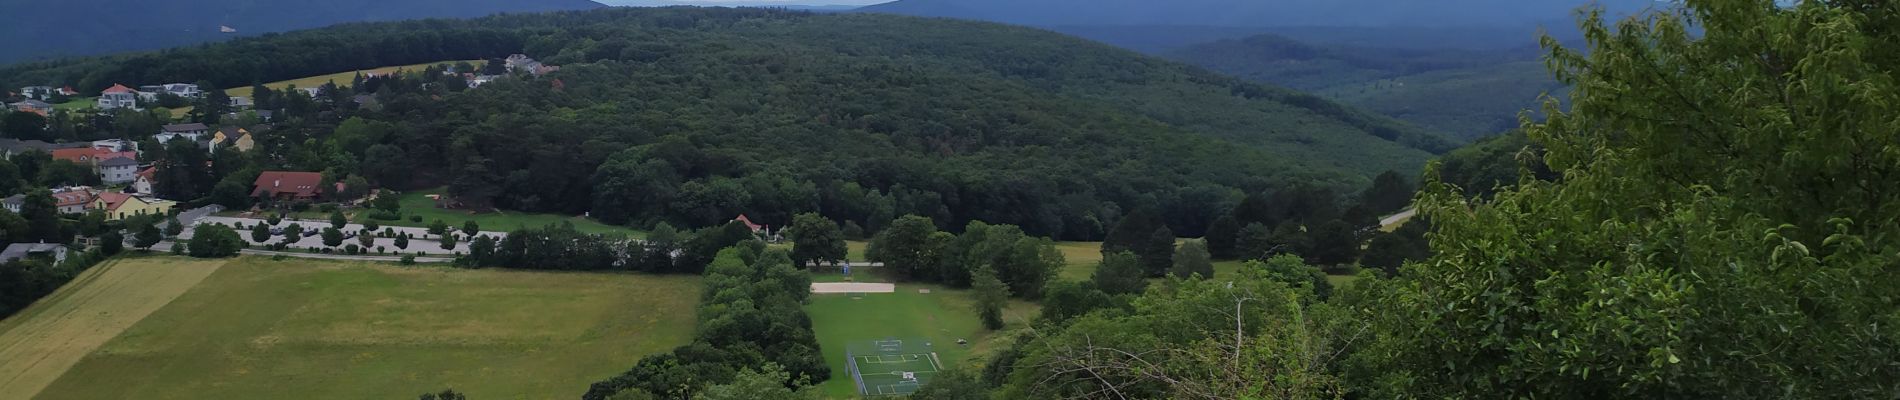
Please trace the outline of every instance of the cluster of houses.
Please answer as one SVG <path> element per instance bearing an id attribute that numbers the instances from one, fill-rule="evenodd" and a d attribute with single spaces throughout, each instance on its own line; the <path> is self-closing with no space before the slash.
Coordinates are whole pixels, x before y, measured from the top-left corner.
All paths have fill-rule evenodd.
<path id="1" fill-rule="evenodd" d="M 54 107 L 50 102 L 62 97 L 77 95 L 78 93 L 69 87 L 55 88 L 48 86 L 30 86 L 21 88 L 15 95 L 23 100 L 6 104 L 7 109 L 17 112 L 28 112 L 46 116 L 50 115 Z"/>
<path id="2" fill-rule="evenodd" d="M 174 83 L 160 85 L 146 85 L 133 89 L 122 84 L 117 84 L 103 91 L 101 95 L 95 102 L 95 107 L 102 110 L 125 109 L 140 110 L 140 102 L 149 103 L 157 103 L 159 94 L 167 94 L 190 99 L 202 98 L 206 93 L 196 84 Z M 234 106 L 239 100 L 232 99 Z"/>
<path id="3" fill-rule="evenodd" d="M 504 64 L 508 71 L 516 73 L 526 73 L 537 77 L 560 70 L 560 66 L 548 65 L 523 54 L 514 54 L 503 60 Z M 476 88 L 500 78 L 500 75 L 487 75 L 471 73 L 463 73 L 463 78 L 467 81 L 470 88 Z M 453 74 L 452 70 L 444 73 Z"/>
<path id="4" fill-rule="evenodd" d="M 102 190 L 84 186 L 54 189 L 52 194 L 59 212 L 63 214 L 83 214 L 95 211 L 103 212 L 107 220 L 118 220 L 139 215 L 167 215 L 177 203 L 145 195 L 137 195 L 116 191 Z M 0 206 L 12 212 L 18 213 L 22 211 L 26 195 L 22 194 L 0 199 Z"/>
<path id="5" fill-rule="evenodd" d="M 51 143 L 34 140 L 21 140 L 0 138 L 0 156 L 9 159 L 19 154 L 31 151 L 37 151 L 50 154 L 54 160 L 62 160 L 89 167 L 100 176 L 102 181 L 109 184 L 125 184 L 134 182 L 139 165 L 138 159 L 138 146 L 136 142 L 116 139 L 87 142 Z"/>
<path id="6" fill-rule="evenodd" d="M 208 152 L 212 152 L 221 147 L 230 147 L 242 152 L 248 152 L 255 148 L 255 140 L 250 131 L 244 128 L 232 126 L 225 126 L 215 130 L 202 123 L 166 124 L 154 137 L 157 142 L 164 144 L 181 139 L 191 141 L 196 143 Z"/>

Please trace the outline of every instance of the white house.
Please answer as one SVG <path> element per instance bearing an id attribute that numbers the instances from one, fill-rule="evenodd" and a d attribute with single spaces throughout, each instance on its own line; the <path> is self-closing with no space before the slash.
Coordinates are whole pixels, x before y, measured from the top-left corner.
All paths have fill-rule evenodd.
<path id="1" fill-rule="evenodd" d="M 103 92 L 96 102 L 96 107 L 103 110 L 122 109 L 139 109 L 138 103 L 140 99 L 138 92 L 121 84 L 116 84 Z"/>
<path id="2" fill-rule="evenodd" d="M 130 183 L 136 180 L 139 164 L 136 160 L 124 157 L 118 157 L 103 161 L 99 165 L 99 171 L 102 182 L 109 184 L 119 184 Z"/>
<path id="3" fill-rule="evenodd" d="M 191 123 L 187 124 L 172 124 L 163 126 L 160 132 L 153 137 L 160 143 L 167 143 L 176 138 L 184 138 L 188 140 L 195 141 L 199 140 L 209 133 L 209 128 L 205 124 L 199 123 Z"/>
<path id="4" fill-rule="evenodd" d="M 231 96 L 229 99 L 229 106 L 235 109 L 247 109 L 253 107 L 254 104 L 252 99 L 248 97 L 236 96 Z"/>
<path id="5" fill-rule="evenodd" d="M 197 98 L 204 95 L 199 86 L 195 84 L 176 83 L 162 85 L 162 91 L 174 95 L 187 98 Z"/>
<path id="6" fill-rule="evenodd" d="M 144 195 L 149 195 L 153 193 L 153 182 L 155 175 L 155 168 L 149 167 L 135 173 L 135 177 L 131 187 L 134 193 L 138 193 Z"/>
<path id="7" fill-rule="evenodd" d="M 51 99 L 57 89 L 49 86 L 28 86 L 20 89 L 20 94 L 28 99 L 41 100 L 46 100 Z"/>

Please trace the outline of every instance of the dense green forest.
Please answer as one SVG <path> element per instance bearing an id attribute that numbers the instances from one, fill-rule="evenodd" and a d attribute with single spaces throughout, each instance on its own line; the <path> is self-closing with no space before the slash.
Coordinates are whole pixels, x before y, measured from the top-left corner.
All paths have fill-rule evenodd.
<path id="1" fill-rule="evenodd" d="M 1900 282 L 1890 270 L 1900 263 L 1900 192 L 1884 183 L 1900 172 L 1900 127 L 1883 110 L 1900 98 L 1900 14 L 1893 3 L 1849 0 L 1778 6 L 1774 2 L 1688 1 L 1686 10 L 1609 23 L 1592 14 L 1583 23 L 1593 39 L 1583 48 L 1552 46 L 1557 79 L 1575 85 L 1565 108 L 1550 103 L 1550 118 L 1450 157 L 1474 165 L 1432 164 L 1418 203 L 1429 229 L 1403 228 L 1393 236 L 1424 236 L 1429 257 L 1400 264 L 1392 279 L 1365 274 L 1353 286 L 1332 288 L 1305 278 L 1313 268 L 1287 255 L 1248 264 L 1238 276 L 1163 281 L 1135 294 L 1073 284 L 1052 289 L 1041 320 L 982 367 L 945 375 L 913 399 L 1019 398 L 1560 398 L 1887 398 L 1898 390 L 1900 333 L 1887 328 L 1900 320 Z M 1381 246 L 1370 248 L 1409 251 L 1409 239 Z"/>
<path id="2" fill-rule="evenodd" d="M 1516 127 L 1520 111 L 1535 110 L 1540 94 L 1560 94 L 1564 88 L 1538 60 L 1542 52 L 1529 47 L 1486 49 L 1431 48 L 1422 49 L 1311 43 L 1268 33 L 1244 38 L 1218 40 L 1186 47 L 1165 53 L 1166 57 L 1242 78 L 1304 90 L 1437 131 L 1463 142 L 1491 136 Z"/>
<path id="3" fill-rule="evenodd" d="M 19 66 L 0 72 L 8 82 L 73 82 L 88 90 L 116 83 L 190 80 L 228 87 L 354 68 L 454 59 L 493 58 L 521 51 L 566 69 L 544 77 L 522 75 L 464 91 L 465 82 L 431 73 L 326 86 L 320 99 L 262 94 L 258 103 L 287 112 L 261 140 L 260 169 L 323 170 L 339 181 L 355 176 L 382 187 L 415 188 L 447 185 L 455 200 L 472 207 L 591 215 L 613 224 L 709 226 L 742 214 L 782 227 L 798 212 L 813 211 L 875 231 L 896 215 L 918 214 L 955 229 L 977 220 L 1016 225 L 1035 235 L 1080 240 L 1099 239 L 1126 210 L 1155 206 L 1178 234 L 1197 235 L 1224 210 L 1247 195 L 1274 192 L 1300 183 L 1342 193 L 1356 190 L 1381 171 L 1414 170 L 1434 153 L 1450 149 L 1446 142 L 1417 128 L 1289 90 L 1251 83 L 1045 31 L 991 24 L 875 15 L 822 15 L 771 10 L 670 8 L 608 10 L 441 21 L 349 25 L 149 54 Z M 205 177 L 172 197 L 200 199 L 228 178 L 228 171 Z M 139 137 L 134 130 L 68 121 L 54 125 Z M 350 98 L 356 92 L 376 96 L 376 107 L 358 107 Z"/>

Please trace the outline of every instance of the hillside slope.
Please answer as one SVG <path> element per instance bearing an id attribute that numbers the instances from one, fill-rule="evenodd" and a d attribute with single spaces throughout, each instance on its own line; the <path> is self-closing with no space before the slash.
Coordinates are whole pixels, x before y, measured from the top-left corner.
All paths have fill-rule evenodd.
<path id="1" fill-rule="evenodd" d="M 348 22 L 385 21 L 423 18 L 467 18 L 506 12 L 537 12 L 599 8 L 603 6 L 590 0 L 335 0 L 313 1 L 252 0 L 60 0 L 56 1 L 0 0 L 0 12 L 9 23 L 0 25 L 0 38 L 10 39 L 0 43 L 0 64 L 45 58 L 156 49 L 267 33 L 312 28 Z"/>
<path id="2" fill-rule="evenodd" d="M 772 10 L 667 8 L 504 16 L 473 20 L 358 24 L 158 53 L 0 70 L 0 79 L 75 83 L 90 91 L 113 83 L 208 80 L 227 87 L 368 66 L 496 57 L 520 50 L 565 69 L 542 80 L 503 80 L 463 92 L 420 96 L 387 94 L 380 112 L 341 108 L 339 118 L 354 116 L 392 123 L 388 142 L 416 162 L 396 175 L 412 188 L 446 184 L 464 202 L 534 212 L 587 213 L 610 223 L 667 221 L 688 227 L 721 223 L 740 213 L 780 226 L 794 213 L 818 210 L 872 228 L 898 214 L 928 215 L 950 228 L 975 220 L 1022 225 L 1029 232 L 1071 239 L 1097 239 L 1122 212 L 1140 206 L 1158 206 L 1183 236 L 1194 236 L 1238 195 L 1302 184 L 1354 190 L 1383 170 L 1414 170 L 1448 143 L 1417 128 L 1309 95 L 1213 74 L 1200 69 L 1042 30 L 976 22 L 861 14 L 826 15 Z M 325 162 L 354 156 L 287 157 L 286 167 L 310 170 L 358 166 Z M 336 126 L 312 112 L 316 119 L 296 122 L 308 137 L 326 138 Z M 290 140 L 270 146 L 292 154 L 314 150 Z"/>
<path id="3" fill-rule="evenodd" d="M 1408 0 L 1179 0 L 1163 1 L 1141 0 L 899 0 L 893 2 L 859 8 L 864 12 L 972 19 L 1038 26 L 1083 25 L 1171 25 L 1245 27 L 1254 26 L 1402 26 L 1425 27 L 1477 26 L 1521 26 L 1564 20 L 1578 4 L 1561 1 L 1485 0 L 1444 0 L 1431 2 Z M 1597 0 L 1603 5 L 1617 12 L 1640 10 L 1655 4 L 1650 0 Z"/>

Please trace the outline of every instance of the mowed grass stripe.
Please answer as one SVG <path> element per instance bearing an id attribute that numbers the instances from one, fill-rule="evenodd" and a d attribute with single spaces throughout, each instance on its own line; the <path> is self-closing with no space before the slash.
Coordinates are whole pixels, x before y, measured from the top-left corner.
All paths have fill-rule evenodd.
<path id="1" fill-rule="evenodd" d="M 407 267 L 371 263 L 246 257 L 231 262 L 198 286 L 90 354 L 40 393 L 37 399 L 241 399 L 256 398 L 395 399 L 451 388 L 478 399 L 572 399 L 595 381 L 623 372 L 644 356 L 667 351 L 691 339 L 700 287 L 699 277 Z"/>
<path id="2" fill-rule="evenodd" d="M 0 324 L 0 399 L 32 399 L 85 357 L 127 329 L 189 290 L 219 269 L 226 262 L 222 260 L 204 261 L 168 258 L 136 258 L 111 261 L 93 268 L 50 296 Z"/>

